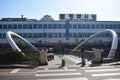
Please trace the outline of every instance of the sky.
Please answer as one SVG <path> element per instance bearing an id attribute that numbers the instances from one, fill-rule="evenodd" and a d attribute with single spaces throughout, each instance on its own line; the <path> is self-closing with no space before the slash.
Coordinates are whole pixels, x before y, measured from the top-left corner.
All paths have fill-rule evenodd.
<path id="1" fill-rule="evenodd" d="M 120 0 L 0 0 L 0 19 L 3 18 L 8 18 L 8 17 L 12 18 L 21 17 L 21 15 L 25 15 L 23 16 L 30 19 L 35 19 L 39 20 L 45 15 L 50 15 L 56 20 L 60 19 L 59 18 L 59 14 L 63 13 L 66 14 L 97 14 L 97 20 L 100 21 L 120 21 Z"/>

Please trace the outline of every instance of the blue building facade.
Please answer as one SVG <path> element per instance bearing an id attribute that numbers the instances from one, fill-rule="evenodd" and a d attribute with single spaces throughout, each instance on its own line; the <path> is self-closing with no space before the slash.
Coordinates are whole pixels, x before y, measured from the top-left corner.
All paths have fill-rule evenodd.
<path id="1" fill-rule="evenodd" d="M 12 31 L 17 33 L 32 43 L 60 43 L 58 42 L 65 43 L 71 43 L 80 42 L 85 39 L 89 37 L 91 35 L 99 31 L 106 29 L 111 29 L 115 30 L 118 35 L 120 42 L 120 21 L 96 21 L 96 19 L 94 18 L 95 20 L 85 20 L 79 19 L 81 20 L 77 20 L 73 17 L 74 20 L 67 19 L 63 19 L 61 16 L 62 20 L 55 20 L 48 15 L 46 15 L 40 20 L 31 19 L 21 18 L 4 18 L 0 20 L 0 44 L 4 44 L 8 43 L 6 37 L 6 32 L 8 31 Z M 99 42 L 111 42 L 112 38 L 109 34 L 104 34 L 102 35 L 101 35 L 97 38 L 94 40 L 89 41 L 94 44 L 95 40 Z"/>

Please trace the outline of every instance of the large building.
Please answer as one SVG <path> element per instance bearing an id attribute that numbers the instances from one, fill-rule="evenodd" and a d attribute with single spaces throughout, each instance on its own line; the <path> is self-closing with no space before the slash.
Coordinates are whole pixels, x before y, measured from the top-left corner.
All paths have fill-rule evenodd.
<path id="1" fill-rule="evenodd" d="M 21 16 L 21 18 L 2 18 L 0 21 L 0 44 L 4 44 L 8 43 L 7 39 L 6 38 L 6 32 L 8 31 L 12 31 L 17 33 L 32 43 L 49 43 L 47 44 L 56 43 L 73 43 L 80 42 L 85 39 L 89 37 L 91 35 L 99 31 L 106 29 L 111 29 L 115 30 L 118 35 L 120 42 L 120 21 L 97 21 L 97 17 L 96 14 L 60 14 L 59 16 L 59 20 L 54 20 L 51 16 L 47 15 L 46 15 L 42 18 L 40 20 L 32 19 L 28 19 Z M 95 39 L 90 41 L 90 43 L 94 43 L 96 41 L 99 43 L 110 43 L 112 40 L 110 35 L 108 34 L 103 34 L 96 38 Z"/>

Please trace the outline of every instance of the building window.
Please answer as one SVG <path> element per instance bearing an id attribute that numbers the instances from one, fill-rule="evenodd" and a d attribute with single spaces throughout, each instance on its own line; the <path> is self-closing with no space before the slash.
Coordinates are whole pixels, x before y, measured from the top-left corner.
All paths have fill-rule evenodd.
<path id="1" fill-rule="evenodd" d="M 66 27 L 64 23 L 63 25 L 63 29 L 66 29 Z"/>
<path id="2" fill-rule="evenodd" d="M 7 24 L 3 25 L 3 29 L 7 29 L 7 25 L 5 25 Z"/>
<path id="3" fill-rule="evenodd" d="M 48 38 L 52 38 L 52 33 L 48 33 Z"/>
<path id="4" fill-rule="evenodd" d="M 33 24 L 33 29 L 37 29 L 37 24 Z"/>
<path id="5" fill-rule="evenodd" d="M 39 24 L 38 27 L 40 29 L 42 29 L 42 24 Z"/>
<path id="6" fill-rule="evenodd" d="M 95 24 L 92 24 L 92 29 L 95 29 Z"/>
<path id="7" fill-rule="evenodd" d="M 33 38 L 37 38 L 38 36 L 38 34 L 37 33 L 33 33 Z"/>
<path id="8" fill-rule="evenodd" d="M 77 37 L 77 33 L 73 33 L 73 37 Z"/>
<path id="9" fill-rule="evenodd" d="M 6 34 L 4 33 L 2 37 L 5 38 L 6 38 Z"/>
<path id="10" fill-rule="evenodd" d="M 62 37 L 62 33 L 58 33 L 58 36 L 59 38 Z"/>
<path id="11" fill-rule="evenodd" d="M 2 29 L 2 25 L 0 23 L 0 29 Z"/>
<path id="12" fill-rule="evenodd" d="M 100 25 L 102 30 L 103 28 L 104 30 L 104 25 L 103 24 Z"/>
<path id="13" fill-rule="evenodd" d="M 53 24 L 53 29 L 57 29 L 57 24 Z"/>
<path id="14" fill-rule="evenodd" d="M 22 29 L 22 25 L 20 23 L 18 26 L 18 29 Z"/>
<path id="15" fill-rule="evenodd" d="M 83 29 L 87 29 L 85 24 L 83 24 Z"/>
<path id="16" fill-rule="evenodd" d="M 32 29 L 32 24 L 28 24 L 28 29 Z"/>
<path id="17" fill-rule="evenodd" d="M 81 25 L 79 23 L 78 25 L 78 29 L 81 29 Z"/>
<path id="18" fill-rule="evenodd" d="M 8 29 L 12 29 L 12 24 L 8 24 Z"/>
<path id="19" fill-rule="evenodd" d="M 98 23 L 96 26 L 96 29 L 100 29 L 100 27 Z"/>
<path id="20" fill-rule="evenodd" d="M 46 29 L 47 29 L 47 24 L 43 24 L 43 28 Z"/>
<path id="21" fill-rule="evenodd" d="M 106 29 L 108 29 L 108 25 L 106 23 L 105 28 Z"/>
<path id="22" fill-rule="evenodd" d="M 48 29 L 52 29 L 52 24 L 48 24 Z"/>
<path id="23" fill-rule="evenodd" d="M 118 26 L 118 29 L 120 29 L 120 23 Z"/>
<path id="24" fill-rule="evenodd" d="M 90 24 L 87 24 L 87 29 L 90 29 Z"/>
<path id="25" fill-rule="evenodd" d="M 62 29 L 62 25 L 60 24 L 58 24 L 58 29 Z"/>
<path id="26" fill-rule="evenodd" d="M 2 38 L 2 34 L 0 34 L 0 38 Z"/>
<path id="27" fill-rule="evenodd" d="M 117 25 L 115 23 L 114 25 L 114 29 L 117 29 Z"/>
<path id="28" fill-rule="evenodd" d="M 23 33 L 23 37 L 26 38 L 27 38 L 27 33 Z"/>
<path id="29" fill-rule="evenodd" d="M 27 24 L 24 24 L 23 27 L 23 29 L 27 29 Z"/>
<path id="30" fill-rule="evenodd" d="M 17 29 L 17 25 L 15 24 L 13 24 L 13 29 Z"/>
<path id="31" fill-rule="evenodd" d="M 38 37 L 41 38 L 43 37 L 43 34 L 42 33 L 38 33 Z"/>
<path id="32" fill-rule="evenodd" d="M 77 29 L 77 25 L 75 24 L 73 24 L 73 29 Z"/>
<path id="33" fill-rule="evenodd" d="M 32 38 L 32 33 L 28 33 L 28 38 Z"/>

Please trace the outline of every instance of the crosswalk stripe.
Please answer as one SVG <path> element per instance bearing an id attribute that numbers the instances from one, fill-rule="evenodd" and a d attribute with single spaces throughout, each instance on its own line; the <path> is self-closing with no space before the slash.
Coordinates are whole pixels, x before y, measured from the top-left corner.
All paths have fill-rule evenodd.
<path id="1" fill-rule="evenodd" d="M 15 69 L 10 72 L 11 73 L 16 73 L 21 70 L 19 69 Z"/>
<path id="2" fill-rule="evenodd" d="M 120 73 L 102 73 L 98 74 L 90 74 L 94 77 L 98 77 L 107 76 L 115 76 L 120 75 Z"/>
<path id="3" fill-rule="evenodd" d="M 115 78 L 117 79 L 102 79 L 105 80 L 120 80 L 120 78 Z"/>
<path id="4" fill-rule="evenodd" d="M 85 70 L 85 72 L 105 72 L 116 71 L 120 71 L 120 69 L 98 69 L 96 70 Z"/>
<path id="5" fill-rule="evenodd" d="M 96 66 L 98 67 L 83 67 L 80 69 L 101 69 L 108 68 L 106 69 L 110 68 L 114 68 L 114 66 L 98 66 L 100 67 Z"/>
<path id="6" fill-rule="evenodd" d="M 85 77 L 81 77 L 79 78 L 71 78 L 59 79 L 36 79 L 39 80 L 89 80 Z"/>
<path id="7" fill-rule="evenodd" d="M 55 74 L 57 73 L 53 74 L 37 74 L 34 76 L 38 77 L 43 76 L 41 77 L 48 76 L 64 76 L 73 75 L 71 76 L 76 75 L 80 75 L 82 74 L 77 72 L 75 73 L 61 73 Z"/>
<path id="8" fill-rule="evenodd" d="M 59 72 L 72 71 L 76 71 L 76 69 L 66 69 L 68 70 L 64 69 L 66 70 L 37 70 L 37 72 Z"/>

